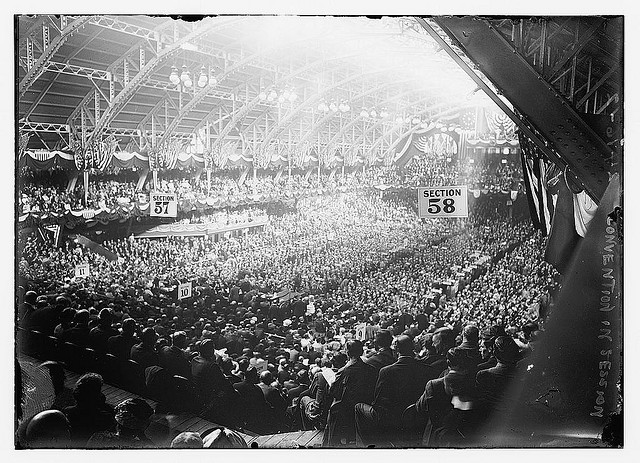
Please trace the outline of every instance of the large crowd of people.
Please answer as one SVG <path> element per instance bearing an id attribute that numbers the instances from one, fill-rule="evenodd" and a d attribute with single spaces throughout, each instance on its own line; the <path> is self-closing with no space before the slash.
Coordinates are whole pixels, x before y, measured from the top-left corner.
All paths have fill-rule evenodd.
<path id="1" fill-rule="evenodd" d="M 412 158 L 403 173 L 403 184 L 415 186 L 435 186 L 465 184 L 472 190 L 486 190 L 492 192 L 518 190 L 522 182 L 522 176 L 521 169 L 514 160 L 509 161 L 497 159 L 481 161 L 471 158 L 461 159 L 442 156 L 438 157 L 431 155 L 420 155 Z"/>
<path id="2" fill-rule="evenodd" d="M 353 191 L 311 196 L 298 202 L 297 209 L 278 217 L 271 216 L 263 232 L 220 240 L 198 237 L 139 239 L 132 237 L 101 243 L 119 258 L 112 261 L 69 240 L 57 248 L 31 235 L 21 236 L 18 245 L 19 327 L 137 362 L 146 372 L 146 390 L 169 409 L 186 397 L 168 397 L 160 382 L 167 373 L 185 378 L 194 388 L 199 414 L 226 427 L 268 433 L 300 429 L 324 429 L 324 446 L 386 445 L 399 437 L 404 410 L 412 404 L 420 422 L 431 422 L 424 445 L 474 445 L 472 429 L 478 429 L 487 410 L 498 406 L 501 390 L 490 390 L 492 369 L 509 368 L 509 378 L 515 377 L 517 361 L 529 351 L 559 285 L 557 275 L 542 259 L 542 238 L 529 223 L 472 211 L 470 218 L 417 220 L 414 209 L 370 191 Z M 123 430 L 116 416 L 81 443 L 71 437 L 66 446 L 151 446 L 142 433 L 131 435 Z M 425 404 L 434 386 L 441 388 L 440 398 L 449 397 L 436 418 Z M 221 222 L 265 215 L 259 209 L 201 219 Z M 74 435 L 79 425 L 73 414 L 64 407 L 56 419 Z M 194 288 L 191 299 L 177 300 L 177 284 L 191 281 Z M 88 262 L 91 272 L 87 278 L 74 278 L 75 265 Z M 478 412 L 459 415 L 452 398 L 472 409 Z M 147 424 L 150 414 L 142 403 L 132 406 Z M 464 427 L 467 440 L 459 443 L 456 425 Z M 22 446 L 31 445 L 26 432 Z"/>
<path id="3" fill-rule="evenodd" d="M 225 198 L 234 201 L 263 197 L 298 197 L 316 194 L 318 189 L 335 192 L 375 185 L 435 186 L 459 184 L 466 184 L 471 189 L 478 189 L 492 192 L 517 190 L 522 180 L 514 163 L 483 162 L 473 163 L 463 160 L 430 157 L 425 155 L 414 157 L 405 169 L 399 170 L 394 167 L 378 166 L 348 169 L 344 174 L 340 171 L 303 174 L 295 172 L 291 175 L 285 172 L 277 176 L 275 171 L 262 171 L 255 177 L 250 173 L 240 182 L 240 170 L 234 169 L 216 172 L 208 178 L 204 173 L 191 170 L 177 170 L 160 173 L 156 184 L 149 173 L 143 186 L 139 188 L 137 175 L 134 171 L 110 172 L 90 176 L 86 201 L 84 197 L 84 186 L 82 177 L 69 187 L 65 173 L 60 170 L 52 172 L 32 172 L 25 168 L 19 185 L 18 210 L 21 214 L 34 213 L 63 213 L 70 210 L 77 211 L 85 209 L 102 210 L 111 210 L 120 206 L 138 202 L 147 203 L 151 190 L 176 194 L 179 200 L 205 201 L 209 198 Z"/>

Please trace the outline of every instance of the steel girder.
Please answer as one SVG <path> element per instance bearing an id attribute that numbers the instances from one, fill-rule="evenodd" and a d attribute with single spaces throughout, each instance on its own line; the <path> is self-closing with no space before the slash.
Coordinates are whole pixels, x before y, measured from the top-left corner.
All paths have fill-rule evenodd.
<path id="1" fill-rule="evenodd" d="M 65 28 L 62 31 L 60 35 L 56 36 L 44 50 L 42 54 L 34 64 L 28 71 L 19 84 L 19 89 L 18 93 L 19 97 L 23 96 L 35 81 L 44 71 L 51 59 L 60 48 L 75 32 L 89 21 L 92 17 L 82 17 L 75 20 Z"/>
<path id="2" fill-rule="evenodd" d="M 543 79 L 501 34 L 497 33 L 491 25 L 485 21 L 466 17 L 443 17 L 435 20 L 438 24 L 452 39 L 456 41 L 469 57 L 481 68 L 483 72 L 529 122 L 519 118 L 511 111 L 505 111 L 545 154 L 562 168 L 566 166 L 581 179 L 586 191 L 595 201 L 599 201 L 608 183 L 608 174 L 613 154 L 607 145 L 571 107 L 569 103 L 547 82 Z M 496 102 L 501 100 L 495 94 L 489 94 Z M 541 133 L 545 140 L 541 140 L 536 136 L 536 132 Z"/>
<path id="3" fill-rule="evenodd" d="M 335 61 L 356 56 L 356 53 L 351 52 L 344 55 L 332 56 L 329 58 L 321 58 L 315 61 L 293 71 L 286 75 L 281 77 L 277 77 L 273 85 L 275 86 L 288 81 L 321 64 L 325 64 L 329 61 Z M 254 99 L 247 103 L 233 115 L 232 119 L 227 123 L 219 135 L 218 140 L 222 141 L 237 124 L 243 118 L 253 109 L 261 103 L 257 94 Z M 266 52 L 275 50 L 278 47 L 271 47 L 247 58 L 245 65 L 254 60 L 265 55 Z M 294 42 L 290 42 L 286 44 L 287 47 L 298 44 L 313 41 L 317 36 L 313 36 Z M 204 119 L 202 123 L 197 125 L 193 131 L 198 131 L 215 110 L 213 110 Z M 345 64 L 339 63 L 337 67 L 345 66 Z M 269 108 L 270 106 L 265 105 L 265 108 Z M 235 68 L 238 64 L 231 66 Z M 262 76 L 257 77 L 262 79 Z"/>
<path id="4" fill-rule="evenodd" d="M 336 143 L 339 138 L 343 137 L 346 132 L 364 119 L 359 115 L 347 124 L 336 134 L 329 140 L 328 145 Z M 383 104 L 387 104 L 391 101 L 396 101 L 414 93 L 418 93 L 422 90 L 409 90 L 384 101 Z M 420 106 L 419 105 L 434 98 L 433 95 L 422 99 L 413 104 Z M 353 142 L 356 140 L 352 140 L 352 144 Z"/>
<path id="5" fill-rule="evenodd" d="M 238 123 L 242 119 L 253 109 L 262 103 L 257 94 L 252 101 L 249 102 L 236 111 L 232 118 L 225 126 L 218 137 L 220 144 L 224 139 Z M 335 67 L 339 68 L 345 65 L 338 61 L 356 55 L 353 53 L 349 53 L 344 55 L 334 56 L 328 59 L 326 58 L 321 58 L 300 68 L 293 72 L 277 80 L 277 83 L 288 81 L 317 66 L 332 61 L 337 63 Z M 266 107 L 272 107 L 268 106 L 265 104 Z"/>
<path id="6" fill-rule="evenodd" d="M 417 80 L 414 78 L 412 79 L 408 79 L 401 81 L 387 82 L 371 88 L 350 98 L 353 102 L 357 101 L 369 95 L 380 91 L 388 87 L 396 85 L 399 83 L 405 83 Z M 330 121 L 334 114 L 329 112 L 314 123 L 311 130 L 301 138 L 298 142 L 303 143 L 308 140 L 317 133 L 319 129 L 323 126 L 325 122 Z M 348 125 L 354 126 L 355 122 L 361 119 L 361 116 L 357 115 Z M 393 100 L 393 98 L 388 98 L 383 100 L 382 104 L 386 103 Z M 415 92 L 414 90 L 408 92 L 404 92 L 401 96 Z M 336 136 L 340 135 L 345 129 L 341 129 Z M 329 145 L 333 140 L 332 138 L 327 145 Z"/>
<path id="7" fill-rule="evenodd" d="M 226 27 L 242 20 L 240 19 L 231 19 L 220 24 L 211 25 L 209 21 L 205 20 L 197 29 L 160 51 L 157 56 L 148 61 L 145 65 L 114 98 L 110 105 L 99 120 L 97 121 L 91 138 L 92 140 L 101 133 L 102 130 L 109 125 L 114 118 L 124 107 L 130 98 L 157 66 L 181 50 L 181 45 L 188 43 L 193 40 L 212 31 Z"/>
<path id="8" fill-rule="evenodd" d="M 316 95 L 304 101 L 297 107 L 286 115 L 275 128 L 268 132 L 261 145 L 263 150 L 275 136 L 288 128 L 287 124 L 291 123 L 295 116 L 300 113 L 303 109 L 316 104 L 330 91 L 356 80 L 360 79 L 366 76 L 374 75 L 390 71 L 397 68 L 396 66 L 391 66 L 363 73 L 361 72 L 355 75 L 350 76 L 325 88 Z"/>

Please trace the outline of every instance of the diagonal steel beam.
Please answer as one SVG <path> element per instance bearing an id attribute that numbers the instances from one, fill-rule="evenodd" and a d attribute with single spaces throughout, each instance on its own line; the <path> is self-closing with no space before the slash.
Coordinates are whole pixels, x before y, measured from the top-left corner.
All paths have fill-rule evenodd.
<path id="1" fill-rule="evenodd" d="M 513 47 L 486 21 L 470 17 L 441 17 L 434 20 L 461 48 L 525 118 L 519 118 L 464 62 L 424 19 L 416 18 L 434 38 L 444 44 L 448 53 L 479 86 L 514 122 L 548 158 L 562 168 L 567 167 L 580 178 L 586 191 L 594 201 L 598 202 L 608 183 L 608 173 L 614 153 L 606 144 L 574 110 L 552 85 L 545 81 Z"/>
<path id="2" fill-rule="evenodd" d="M 33 67 L 29 70 L 20 82 L 18 94 L 20 99 L 26 92 L 37 79 L 46 69 L 46 67 L 54 55 L 75 32 L 89 21 L 91 20 L 91 16 L 85 16 L 75 20 L 64 29 L 60 35 L 56 36 L 35 63 Z"/>
<path id="3" fill-rule="evenodd" d="M 155 57 L 150 60 L 130 81 L 118 94 L 113 100 L 111 105 L 97 122 L 91 137 L 93 141 L 103 129 L 108 126 L 118 113 L 123 109 L 126 104 L 152 72 L 163 62 L 180 51 L 182 45 L 196 39 L 201 36 L 217 29 L 227 27 L 242 20 L 241 18 L 214 23 L 208 20 L 204 20 L 202 24 L 192 32 L 165 48 Z"/>

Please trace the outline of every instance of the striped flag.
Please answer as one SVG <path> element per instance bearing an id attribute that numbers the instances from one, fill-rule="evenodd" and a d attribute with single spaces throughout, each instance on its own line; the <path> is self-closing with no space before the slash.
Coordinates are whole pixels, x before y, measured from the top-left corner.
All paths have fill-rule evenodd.
<path id="1" fill-rule="evenodd" d="M 548 236 L 550 232 L 554 209 L 554 203 L 552 195 L 546 187 L 545 183 L 548 167 L 542 155 L 534 144 L 524 135 L 520 133 L 519 138 L 523 171 L 527 195 L 529 203 L 530 213 L 534 226 L 540 230 L 544 236 Z"/>

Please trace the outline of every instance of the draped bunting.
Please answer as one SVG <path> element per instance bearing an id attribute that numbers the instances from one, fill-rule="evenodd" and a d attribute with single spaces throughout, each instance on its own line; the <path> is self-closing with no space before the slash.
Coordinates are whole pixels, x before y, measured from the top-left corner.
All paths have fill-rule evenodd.
<path id="1" fill-rule="evenodd" d="M 68 152 L 60 151 L 44 151 L 39 150 L 35 151 L 27 151 L 19 159 L 19 168 L 28 167 L 34 170 L 49 170 L 56 167 L 71 170 L 75 167 L 73 154 Z"/>
<path id="2" fill-rule="evenodd" d="M 354 166 L 365 162 L 369 165 L 380 164 L 391 165 L 395 154 L 383 153 L 379 150 L 365 157 L 361 148 L 353 148 L 321 147 L 319 153 L 308 141 L 290 150 L 286 144 L 278 143 L 270 145 L 262 152 L 244 155 L 238 151 L 238 141 L 232 141 L 221 145 L 215 144 L 202 154 L 188 153 L 181 149 L 177 153 L 173 151 L 150 147 L 143 152 L 133 151 L 134 145 L 128 144 L 126 150 L 116 152 L 117 140 L 115 138 L 92 144 L 83 150 L 79 141 L 72 138 L 70 150 L 63 151 L 53 150 L 26 151 L 19 159 L 19 167 L 29 167 L 35 170 L 49 170 L 57 167 L 72 170 L 82 171 L 91 169 L 104 170 L 108 167 L 119 169 L 148 169 L 152 171 L 193 168 L 207 169 L 244 166 L 249 168 L 255 161 L 258 168 L 277 167 L 289 164 L 289 159 L 293 168 L 303 168 L 310 165 L 317 166 L 319 157 L 322 167 L 331 168 L 344 162 L 345 166 Z"/>
<path id="3" fill-rule="evenodd" d="M 121 151 L 113 154 L 111 162 L 113 166 L 122 169 L 130 169 L 135 168 L 140 169 L 149 168 L 149 156 L 145 155 L 135 152 L 129 152 Z"/>

